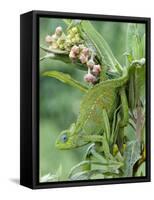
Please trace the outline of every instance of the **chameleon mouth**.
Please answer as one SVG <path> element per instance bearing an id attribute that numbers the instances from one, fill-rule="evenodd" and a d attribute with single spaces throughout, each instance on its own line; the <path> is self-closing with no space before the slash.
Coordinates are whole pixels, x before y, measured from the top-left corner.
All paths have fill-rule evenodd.
<path id="1" fill-rule="evenodd" d="M 63 142 L 58 138 L 55 143 L 55 146 L 57 149 L 64 150 L 75 148 L 75 147 L 70 141 L 64 142 Z"/>
<path id="2" fill-rule="evenodd" d="M 69 141 L 65 142 L 67 143 L 61 143 L 58 139 L 55 143 L 55 147 L 58 149 L 62 150 L 66 150 L 78 148 L 87 144 L 87 142 L 82 143 L 78 144 L 79 143 L 73 143 Z"/>

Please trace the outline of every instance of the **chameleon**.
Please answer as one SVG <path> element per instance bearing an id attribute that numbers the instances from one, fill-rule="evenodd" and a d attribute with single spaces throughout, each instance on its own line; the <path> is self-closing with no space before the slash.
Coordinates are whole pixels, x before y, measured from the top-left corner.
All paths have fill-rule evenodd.
<path id="1" fill-rule="evenodd" d="M 122 77 L 116 79 L 104 81 L 96 85 L 91 89 L 89 90 L 83 99 L 82 103 L 81 101 L 79 116 L 77 120 L 77 122 L 72 124 L 69 129 L 62 131 L 58 138 L 56 142 L 56 147 L 60 149 L 66 149 L 75 148 L 86 144 L 90 142 L 102 142 L 103 137 L 102 139 L 101 133 L 103 132 L 107 132 L 107 124 L 111 119 L 112 121 L 112 115 L 117 106 L 118 102 L 118 91 L 117 89 L 124 85 L 128 80 L 128 70 L 123 70 L 125 71 Z M 128 110 L 127 106 L 127 102 L 125 94 L 121 91 L 121 97 L 122 103 L 126 103 L 123 106 L 124 109 Z"/>
<path id="2" fill-rule="evenodd" d="M 112 122 L 113 114 L 118 105 L 118 99 L 121 103 L 122 111 L 122 120 L 120 120 L 120 127 L 126 126 L 128 122 L 128 106 L 127 97 L 125 91 L 125 86 L 129 79 L 129 73 L 136 69 L 136 67 L 140 67 L 144 65 L 145 60 L 141 59 L 141 60 L 137 61 L 128 67 L 123 69 L 123 75 L 119 78 L 107 80 L 108 81 L 103 81 L 97 84 L 92 88 L 88 90 L 81 103 L 80 108 L 79 115 L 76 122 L 72 124 L 69 128 L 61 132 L 57 139 L 55 144 L 56 148 L 61 149 L 70 149 L 79 147 L 87 144 L 91 142 L 98 142 L 103 143 L 104 139 L 104 134 L 101 133 L 109 134 L 105 137 L 108 141 L 110 136 L 109 137 L 110 131 L 108 128 L 111 120 Z"/>

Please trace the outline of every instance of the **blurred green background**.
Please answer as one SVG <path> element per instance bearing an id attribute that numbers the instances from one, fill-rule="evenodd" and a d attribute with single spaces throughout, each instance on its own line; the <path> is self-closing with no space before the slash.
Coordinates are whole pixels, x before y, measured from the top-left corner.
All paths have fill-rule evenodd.
<path id="1" fill-rule="evenodd" d="M 64 84 L 53 78 L 42 77 L 40 74 L 40 177 L 41 177 L 49 173 L 53 174 L 57 174 L 57 170 L 61 166 L 60 180 L 66 180 L 67 175 L 73 166 L 81 161 L 84 155 L 85 150 L 87 146 L 80 148 L 72 150 L 59 150 L 55 148 L 54 144 L 57 137 L 62 130 L 66 129 L 76 120 L 79 110 L 80 101 L 83 95 L 80 91 Z M 110 46 L 114 54 L 117 58 L 121 64 L 125 65 L 125 56 L 122 56 L 126 49 L 125 46 L 127 26 L 127 23 L 112 22 L 92 21 L 92 22 L 95 27 L 103 36 Z M 75 69 L 70 65 L 67 65 L 60 61 L 55 61 L 48 59 L 40 62 L 40 72 L 47 70 L 58 70 L 63 72 L 68 73 L 74 78 L 82 82 L 83 82 L 83 77 L 86 72 Z M 45 18 L 40 18 L 40 45 L 46 45 L 45 38 L 47 34 L 53 34 L 57 26 L 62 26 L 64 30 L 67 27 L 61 19 Z M 40 49 L 40 57 L 46 54 Z"/>

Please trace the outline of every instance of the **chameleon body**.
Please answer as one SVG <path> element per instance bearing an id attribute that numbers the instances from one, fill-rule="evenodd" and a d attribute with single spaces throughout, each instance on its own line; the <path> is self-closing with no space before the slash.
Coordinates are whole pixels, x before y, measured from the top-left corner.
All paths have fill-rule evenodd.
<path id="1" fill-rule="evenodd" d="M 128 71 L 129 70 L 125 69 L 123 74 L 124 75 L 119 78 L 102 82 L 96 85 L 91 89 L 87 92 L 81 103 L 80 108 L 79 116 L 76 123 L 71 125 L 69 129 L 62 131 L 58 138 L 56 142 L 56 147 L 60 149 L 66 149 L 75 148 L 83 145 L 88 143 L 89 142 L 101 142 L 102 138 L 101 134 L 106 131 L 105 126 L 105 121 L 104 115 L 108 117 L 108 121 L 112 120 L 113 114 L 115 109 L 116 109 L 118 102 L 118 88 L 119 88 L 125 84 L 128 80 Z"/>

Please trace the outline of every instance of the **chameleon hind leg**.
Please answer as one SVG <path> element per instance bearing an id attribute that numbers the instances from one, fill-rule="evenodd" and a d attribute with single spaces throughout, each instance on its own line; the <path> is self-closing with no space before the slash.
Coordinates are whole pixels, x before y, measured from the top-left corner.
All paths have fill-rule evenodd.
<path id="1" fill-rule="evenodd" d="M 96 143 L 97 142 L 101 143 L 100 144 L 99 149 L 99 151 L 102 151 L 107 159 L 113 159 L 113 157 L 110 151 L 110 146 L 111 132 L 110 123 L 108 115 L 106 109 L 104 109 L 102 110 L 103 124 L 103 131 L 102 129 L 103 135 L 93 135 L 89 136 L 89 140 L 91 137 L 91 142 L 93 138 L 94 139 L 96 139 L 92 141 Z M 98 140 L 98 141 L 96 140 L 97 138 Z M 97 147 L 98 149 L 98 144 Z"/>
<path id="2" fill-rule="evenodd" d="M 110 130 L 111 131 L 109 118 L 107 113 L 106 109 L 103 109 L 102 112 L 103 124 L 102 129 L 102 133 L 104 134 L 100 135 L 86 135 L 82 136 L 84 141 L 88 142 L 92 142 L 95 143 L 100 144 L 99 149 L 101 150 L 98 150 L 104 152 L 105 157 L 108 159 L 112 159 L 113 157 L 111 153 L 110 152 L 110 142 L 111 134 Z"/>

